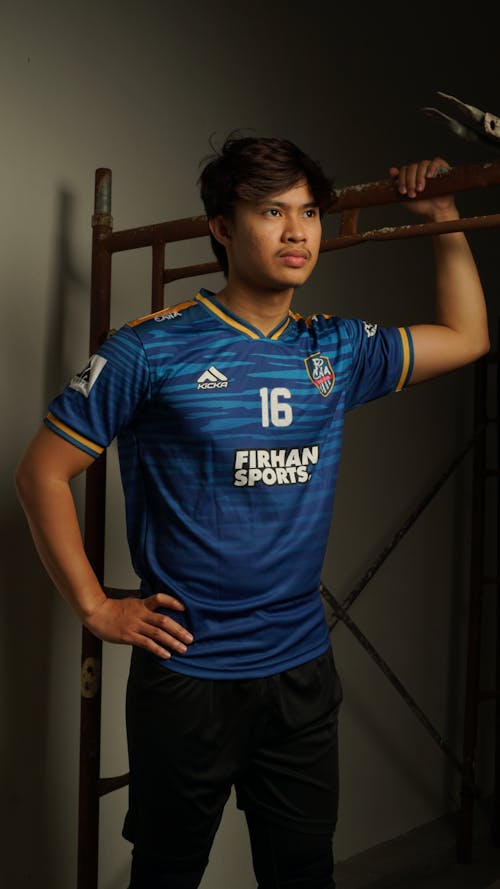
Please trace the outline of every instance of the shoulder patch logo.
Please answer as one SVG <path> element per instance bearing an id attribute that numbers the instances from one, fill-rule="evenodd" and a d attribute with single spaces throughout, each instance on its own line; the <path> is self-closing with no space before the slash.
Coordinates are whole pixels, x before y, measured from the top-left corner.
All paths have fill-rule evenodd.
<path id="1" fill-rule="evenodd" d="M 227 388 L 228 384 L 228 378 L 213 365 L 203 372 L 197 380 L 197 388 L 202 390 Z"/>
<path id="2" fill-rule="evenodd" d="M 322 355 L 318 352 L 311 355 L 308 358 L 304 359 L 308 376 L 323 397 L 327 397 L 332 392 L 335 382 L 335 375 L 328 356 Z"/>
<path id="3" fill-rule="evenodd" d="M 363 323 L 366 335 L 369 338 L 375 335 L 379 326 L 375 323 L 372 323 L 364 321 Z"/>
<path id="4" fill-rule="evenodd" d="M 79 392 L 87 398 L 92 388 L 107 362 L 102 356 L 95 354 L 90 359 L 86 367 L 79 373 L 74 376 L 69 383 L 69 387 Z"/>
<path id="5" fill-rule="evenodd" d="M 181 317 L 182 312 L 174 311 L 165 312 L 158 314 L 154 315 L 153 321 L 160 323 L 164 321 L 173 319 L 177 317 Z"/>

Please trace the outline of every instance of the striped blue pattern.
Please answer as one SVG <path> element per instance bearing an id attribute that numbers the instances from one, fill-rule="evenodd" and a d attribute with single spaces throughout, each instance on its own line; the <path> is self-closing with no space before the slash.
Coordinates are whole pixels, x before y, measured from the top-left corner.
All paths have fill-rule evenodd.
<path id="1" fill-rule="evenodd" d="M 117 436 L 126 504 L 128 537 L 134 566 L 144 595 L 163 590 L 180 598 L 187 608 L 181 619 L 196 638 L 185 655 L 175 654 L 165 665 L 187 675 L 216 678 L 260 677 L 291 668 L 324 652 L 329 644 L 319 586 L 336 484 L 345 410 L 401 388 L 408 382 L 412 367 L 411 336 L 406 328 L 375 328 L 360 321 L 319 315 L 307 320 L 291 313 L 267 338 L 227 310 L 205 289 L 195 299 L 125 326 L 98 350 L 107 361 L 87 395 L 69 387 L 50 404 L 50 428 L 79 446 L 98 452 Z M 310 372 L 316 365 L 326 371 L 323 393 Z"/>

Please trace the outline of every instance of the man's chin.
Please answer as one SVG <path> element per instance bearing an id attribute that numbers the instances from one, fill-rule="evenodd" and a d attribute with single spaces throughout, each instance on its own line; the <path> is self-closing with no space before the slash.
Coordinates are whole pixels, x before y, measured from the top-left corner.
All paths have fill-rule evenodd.
<path id="1" fill-rule="evenodd" d="M 314 266 L 308 266 L 297 269 L 287 269 L 286 272 L 281 275 L 277 276 L 277 278 L 284 289 L 292 287 L 294 288 L 302 286 L 311 276 Z"/>

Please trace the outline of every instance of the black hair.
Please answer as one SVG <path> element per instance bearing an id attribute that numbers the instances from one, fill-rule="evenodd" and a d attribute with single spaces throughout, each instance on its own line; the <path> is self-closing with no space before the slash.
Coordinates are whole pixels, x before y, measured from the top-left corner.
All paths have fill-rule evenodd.
<path id="1" fill-rule="evenodd" d="M 231 217 L 235 202 L 239 200 L 257 201 L 271 195 L 283 193 L 306 179 L 321 216 L 328 209 L 335 197 L 332 181 L 325 175 L 319 163 L 313 160 L 292 142 L 285 139 L 231 135 L 225 141 L 221 148 L 203 161 L 204 166 L 199 178 L 200 191 L 206 214 L 209 220 L 219 215 Z M 210 234 L 212 248 L 225 274 L 229 273 L 226 249 Z"/>

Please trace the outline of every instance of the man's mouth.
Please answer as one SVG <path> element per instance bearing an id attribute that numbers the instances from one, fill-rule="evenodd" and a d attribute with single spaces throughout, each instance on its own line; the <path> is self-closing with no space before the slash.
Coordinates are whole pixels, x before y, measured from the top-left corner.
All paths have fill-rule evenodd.
<path id="1" fill-rule="evenodd" d="M 280 253 L 279 257 L 283 260 L 285 265 L 292 268 L 302 268 L 309 258 L 308 252 L 303 250 L 288 250 Z"/>

